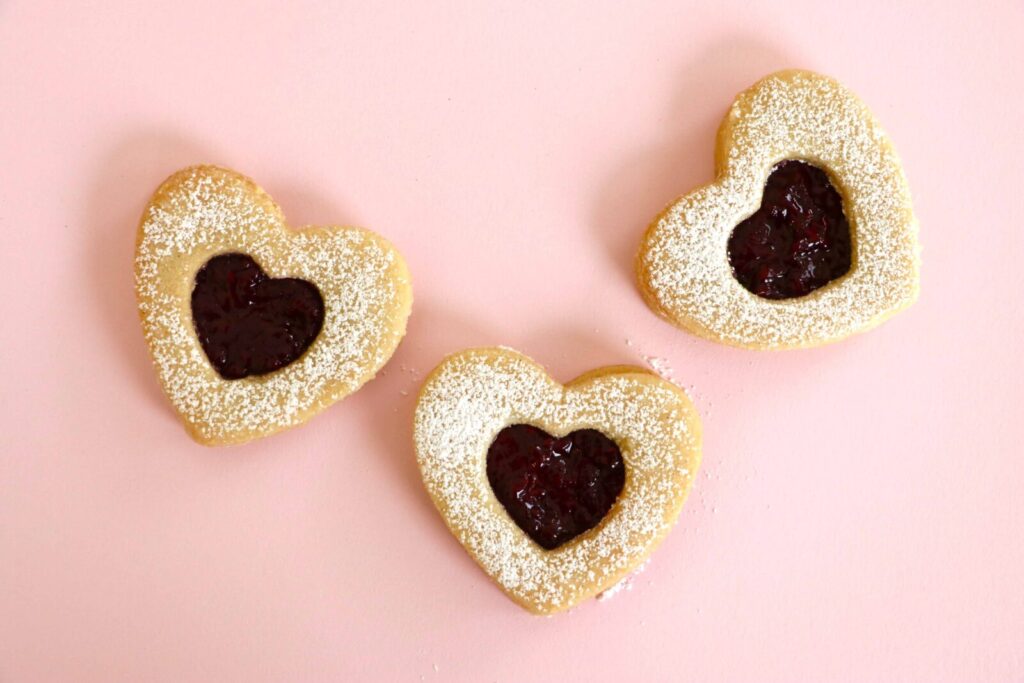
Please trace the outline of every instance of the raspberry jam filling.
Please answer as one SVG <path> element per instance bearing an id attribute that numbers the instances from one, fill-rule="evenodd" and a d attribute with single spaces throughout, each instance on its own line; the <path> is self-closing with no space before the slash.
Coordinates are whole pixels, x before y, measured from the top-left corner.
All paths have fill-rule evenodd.
<path id="1" fill-rule="evenodd" d="M 197 273 L 191 299 L 193 323 L 201 345 L 214 368 L 224 379 L 236 379 L 273 372 L 291 363 L 303 354 L 320 332 L 324 318 L 324 303 L 320 292 L 312 283 L 296 278 L 273 279 L 268 277 L 257 263 L 246 254 L 230 253 L 216 256 L 207 261 Z"/>
<path id="2" fill-rule="evenodd" d="M 803 161 L 785 160 L 776 165 L 767 179 L 761 205 L 757 212 L 736 226 L 728 240 L 728 257 L 735 277 L 746 289 L 758 296 L 769 299 L 784 299 L 804 296 L 846 274 L 850 270 L 852 248 L 849 224 L 843 211 L 842 198 L 823 170 Z"/>
<path id="3" fill-rule="evenodd" d="M 487 456 L 487 474 L 490 485 L 498 500 L 518 526 L 539 545 L 548 550 L 554 549 L 597 525 L 606 515 L 623 489 L 625 481 L 625 467 L 620 450 L 614 441 L 595 429 L 579 429 L 559 439 L 532 425 L 518 424 L 502 428 L 489 448 Z"/>

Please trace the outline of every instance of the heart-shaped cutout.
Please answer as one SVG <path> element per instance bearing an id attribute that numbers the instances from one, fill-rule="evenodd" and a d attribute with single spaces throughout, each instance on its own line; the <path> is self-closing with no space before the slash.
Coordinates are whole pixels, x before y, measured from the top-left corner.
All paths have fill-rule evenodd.
<path id="1" fill-rule="evenodd" d="M 249 376 L 267 374 L 288 365 L 302 355 L 318 335 L 323 325 L 324 303 L 318 289 L 310 282 L 296 278 L 270 279 L 253 259 L 243 254 L 232 253 L 215 256 L 202 266 L 196 275 L 191 301 L 193 322 L 201 345 L 211 363 L 224 379 L 239 379 Z"/>
<path id="2" fill-rule="evenodd" d="M 803 161 L 787 160 L 776 165 L 768 177 L 760 208 L 736 227 L 729 238 L 728 255 L 735 277 L 748 291 L 766 299 L 784 299 L 804 296 L 845 275 L 851 267 L 852 244 L 848 221 L 843 210 L 841 197 L 822 170 Z"/>
<path id="3" fill-rule="evenodd" d="M 417 457 L 425 486 L 451 531 L 482 568 L 511 598 L 532 612 L 546 614 L 563 610 L 614 585 L 642 564 L 675 523 L 700 462 L 700 420 L 683 390 L 651 373 L 634 367 L 607 367 L 590 372 L 564 386 L 554 381 L 542 368 L 524 355 L 503 347 L 462 351 L 447 358 L 426 379 L 417 404 L 414 433 Z M 493 486 L 488 471 L 489 454 L 506 428 L 525 424 L 538 431 L 523 439 L 549 451 L 576 442 L 575 433 L 592 440 L 594 430 L 621 452 L 625 481 L 606 514 L 598 514 L 606 498 L 600 495 L 591 517 L 600 517 L 594 525 L 570 538 L 550 537 L 561 543 L 549 551 L 528 535 L 499 500 L 501 485 Z M 614 476 L 591 479 L 614 487 Z M 530 492 L 531 487 L 514 484 L 509 489 Z M 531 470 L 526 464 L 508 470 Z M 557 519 L 545 512 L 541 520 Z M 558 482 L 555 473 L 544 480 Z"/>
<path id="4" fill-rule="evenodd" d="M 495 496 L 519 527 L 544 549 L 552 550 L 595 526 L 607 515 L 625 484 L 625 467 L 620 450 L 614 442 L 596 429 L 576 430 L 559 439 L 532 425 L 517 424 L 501 429 L 489 448 L 487 455 L 487 477 Z"/>
<path id="5" fill-rule="evenodd" d="M 716 180 L 672 203 L 647 230 L 636 259 L 640 289 L 652 309 L 681 328 L 716 341 L 749 348 L 778 349 L 815 346 L 870 329 L 915 301 L 919 285 L 918 231 L 906 179 L 893 146 L 866 106 L 852 93 L 831 78 L 793 69 L 768 76 L 737 97 L 720 127 L 716 149 Z M 763 203 L 772 204 L 772 179 L 780 170 L 796 175 L 811 168 L 809 184 L 823 186 L 820 207 L 791 216 L 785 202 L 777 203 L 774 228 L 779 227 L 778 239 L 746 228 L 767 228 L 758 218 Z M 850 236 L 848 271 L 843 272 L 845 260 L 841 220 L 833 215 L 834 226 L 813 227 L 801 235 L 779 223 L 820 220 L 834 201 L 821 181 L 822 177 L 840 199 Z M 819 242 L 823 235 L 832 237 L 827 249 Z M 774 261 L 772 250 L 785 251 Z"/>
<path id="6" fill-rule="evenodd" d="M 233 171 L 213 166 L 198 166 L 175 173 L 157 189 L 141 219 L 135 261 L 136 287 L 143 330 L 163 388 L 195 440 L 208 445 L 240 443 L 297 425 L 362 386 L 387 362 L 403 336 L 411 305 L 411 282 L 403 258 L 386 240 L 368 231 L 349 227 L 312 227 L 290 230 L 279 207 L 253 181 Z M 236 296 L 236 301 L 216 301 L 218 296 Z"/>

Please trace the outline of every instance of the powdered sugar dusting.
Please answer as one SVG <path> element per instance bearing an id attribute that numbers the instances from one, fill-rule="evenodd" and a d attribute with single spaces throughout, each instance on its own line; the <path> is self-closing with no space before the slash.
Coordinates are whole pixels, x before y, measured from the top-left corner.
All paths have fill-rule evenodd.
<path id="1" fill-rule="evenodd" d="M 789 348 L 829 342 L 869 328 L 911 303 L 917 296 L 919 261 L 917 229 L 906 180 L 892 144 L 862 101 L 834 80 L 810 72 L 789 71 L 771 75 L 737 97 L 719 132 L 718 179 L 673 203 L 646 233 L 638 258 L 638 277 L 646 298 L 657 311 L 685 329 L 726 343 L 759 348 Z M 826 170 L 844 198 L 844 208 L 854 236 L 854 258 L 850 274 L 802 298 L 783 300 L 764 300 L 747 291 L 734 279 L 727 257 L 727 240 L 734 226 L 757 210 L 767 177 L 775 164 L 785 159 L 803 159 Z"/>
<path id="2" fill-rule="evenodd" d="M 674 372 L 669 360 L 661 357 L 644 355 L 643 357 L 646 363 L 660 376 L 668 381 L 675 383 Z"/>
<path id="3" fill-rule="evenodd" d="M 612 585 L 641 563 L 674 522 L 699 464 L 699 422 L 689 401 L 679 389 L 650 374 L 640 372 L 595 376 L 564 387 L 553 381 L 539 366 L 520 354 L 502 349 L 481 349 L 462 352 L 446 359 L 429 377 L 422 390 L 415 417 L 416 450 L 425 485 L 455 535 L 492 578 L 514 599 L 536 612 L 548 613 L 561 610 Z M 497 501 L 486 479 L 486 452 L 495 435 L 508 424 L 530 423 L 556 435 L 587 427 L 598 429 L 620 444 L 627 467 L 626 486 L 612 511 L 598 527 L 553 551 L 545 551 L 518 528 Z"/>
<path id="4" fill-rule="evenodd" d="M 401 257 L 386 241 L 367 231 L 355 228 L 310 228 L 299 231 L 288 230 L 278 206 L 250 180 L 226 169 L 206 166 L 187 169 L 172 176 L 155 194 L 142 219 L 136 256 L 136 286 L 144 332 L 166 393 L 197 439 L 209 443 L 233 443 L 248 440 L 298 423 L 361 386 L 387 361 L 402 337 L 411 302 L 409 276 Z M 325 301 L 325 318 L 321 332 L 301 358 L 270 375 L 225 381 L 210 366 L 192 325 L 190 297 L 196 271 L 214 255 L 235 251 L 251 255 L 271 277 L 297 277 L 315 283 Z"/>
<path id="5" fill-rule="evenodd" d="M 621 592 L 626 591 L 631 591 L 633 587 L 636 577 L 644 571 L 649 564 L 649 560 L 643 563 L 633 572 L 609 588 L 603 591 L 597 595 L 597 601 L 604 602 L 614 597 Z"/>

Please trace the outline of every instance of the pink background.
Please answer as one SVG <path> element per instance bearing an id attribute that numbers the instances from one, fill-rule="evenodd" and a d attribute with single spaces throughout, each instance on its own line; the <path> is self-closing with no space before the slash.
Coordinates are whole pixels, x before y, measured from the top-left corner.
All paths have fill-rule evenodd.
<path id="1" fill-rule="evenodd" d="M 0 677 L 1 681 L 478 681 L 609 680 L 1024 681 L 1024 496 L 1021 265 L 1024 6 L 1019 2 L 864 2 L 792 2 L 753 9 L 742 2 L 548 3 L 370 3 L 54 2 L 0 1 L 0 312 Z M 868 335 L 805 353 L 754 353 L 702 342 L 654 318 L 632 286 L 631 258 L 644 226 L 666 202 L 711 178 L 713 132 L 735 93 L 772 69 L 809 67 L 839 77 L 869 103 L 898 145 L 914 192 L 924 248 L 923 295 L 914 307 Z M 594 366 L 664 357 L 698 404 L 706 430 L 704 467 L 678 526 L 629 590 L 551 619 L 531 617 L 502 596 L 449 535 L 421 487 L 409 439 L 415 395 L 423 375 L 448 351 L 500 342 L 529 353 L 564 381 Z M 229 165 L 258 179 L 295 222 L 351 223 L 373 228 L 397 243 L 414 273 L 416 300 L 408 335 L 384 375 L 304 427 L 236 449 L 210 450 L 188 440 L 157 385 L 137 323 L 131 273 L 135 225 L 151 190 L 174 169 L 204 160 Z"/>

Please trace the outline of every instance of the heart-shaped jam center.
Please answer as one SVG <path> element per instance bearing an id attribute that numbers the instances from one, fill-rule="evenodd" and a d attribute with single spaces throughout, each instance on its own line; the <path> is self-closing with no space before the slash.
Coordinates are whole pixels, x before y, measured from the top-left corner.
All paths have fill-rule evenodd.
<path id="1" fill-rule="evenodd" d="M 310 282 L 295 278 L 270 279 L 251 257 L 236 252 L 213 257 L 197 272 L 191 298 L 193 323 L 203 350 L 218 373 L 227 380 L 270 373 L 287 365 L 301 356 L 319 334 L 324 321 L 324 302 L 318 289 Z"/>
<path id="2" fill-rule="evenodd" d="M 625 481 L 625 467 L 620 450 L 614 441 L 595 429 L 576 430 L 559 439 L 534 426 L 519 424 L 502 429 L 489 448 L 487 456 L 487 477 L 496 497 L 517 525 L 546 550 L 554 549 L 597 525 L 606 515 L 621 492 Z"/>
<path id="3" fill-rule="evenodd" d="M 728 242 L 728 257 L 736 279 L 748 290 L 761 298 L 782 299 L 804 296 L 847 273 L 851 265 L 851 238 L 849 225 L 843 210 L 842 198 L 823 170 L 803 161 L 787 159 L 774 167 L 766 182 L 761 207 L 733 230 Z"/>

